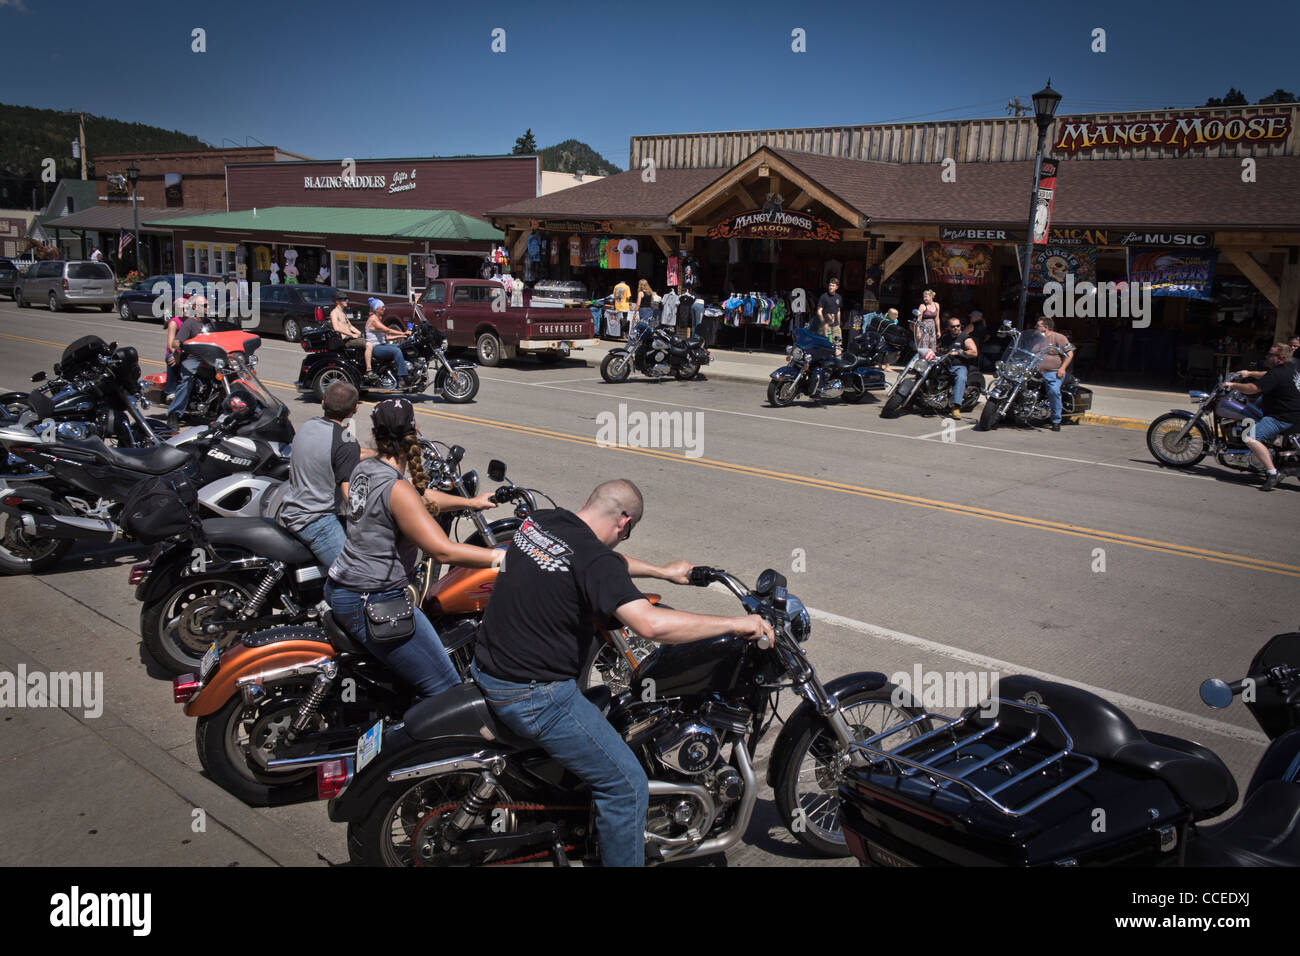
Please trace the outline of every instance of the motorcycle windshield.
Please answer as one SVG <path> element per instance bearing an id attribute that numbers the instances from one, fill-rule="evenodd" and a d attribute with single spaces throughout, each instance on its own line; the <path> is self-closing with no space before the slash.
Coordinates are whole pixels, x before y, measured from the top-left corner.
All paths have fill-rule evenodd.
<path id="1" fill-rule="evenodd" d="M 228 358 L 225 372 L 231 389 L 242 388 L 251 393 L 264 407 L 271 417 L 278 416 L 280 409 L 287 408 L 260 380 L 242 353 L 231 353 Z"/>
<path id="2" fill-rule="evenodd" d="M 1050 347 L 1046 336 L 1035 329 L 1029 329 L 1021 332 L 1003 357 L 1003 360 L 1011 370 L 1028 373 L 1036 369 L 1041 362 L 1044 352 Z"/>
<path id="3" fill-rule="evenodd" d="M 832 349 L 834 346 L 829 338 L 817 334 L 808 329 L 796 329 L 794 337 L 795 345 L 806 351 L 813 349 Z"/>
<path id="4" fill-rule="evenodd" d="M 632 327 L 629 333 L 629 342 L 635 340 L 639 342 L 650 330 L 650 324 L 643 320 L 638 320 Z"/>

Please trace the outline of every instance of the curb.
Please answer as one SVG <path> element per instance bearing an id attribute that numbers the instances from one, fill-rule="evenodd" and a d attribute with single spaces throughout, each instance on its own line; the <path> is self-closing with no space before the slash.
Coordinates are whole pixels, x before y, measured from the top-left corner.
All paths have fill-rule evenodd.
<path id="1" fill-rule="evenodd" d="M 1085 413 L 1079 420 L 1083 423 L 1111 427 L 1145 431 L 1148 427 L 1149 422 L 1139 419 Z"/>

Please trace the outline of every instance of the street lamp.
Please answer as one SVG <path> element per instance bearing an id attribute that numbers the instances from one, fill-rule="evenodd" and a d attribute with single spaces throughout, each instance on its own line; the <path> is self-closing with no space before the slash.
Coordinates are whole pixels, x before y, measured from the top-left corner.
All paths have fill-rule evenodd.
<path id="1" fill-rule="evenodd" d="M 1035 112 L 1035 119 L 1038 129 L 1038 136 L 1026 241 L 1022 273 L 1022 286 L 1019 299 L 1017 329 L 1024 329 L 1031 258 L 1034 243 L 1033 236 L 1038 204 L 1038 185 L 1046 136 L 1062 96 L 1050 87 L 1050 78 L 1047 86 L 1032 96 Z"/>
<path id="2" fill-rule="evenodd" d="M 126 171 L 127 178 L 131 185 L 134 227 L 134 235 L 136 266 L 137 270 L 141 269 L 140 242 L 139 234 L 138 211 L 136 189 L 140 171 L 133 163 Z"/>

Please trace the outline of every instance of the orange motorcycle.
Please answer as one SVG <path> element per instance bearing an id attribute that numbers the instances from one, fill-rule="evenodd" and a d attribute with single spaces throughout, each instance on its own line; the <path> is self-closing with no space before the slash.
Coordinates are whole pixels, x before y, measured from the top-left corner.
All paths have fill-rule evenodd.
<path id="1" fill-rule="evenodd" d="M 189 716 L 197 718 L 196 747 L 203 768 L 225 789 L 252 805 L 271 805 L 315 798 L 317 764 L 353 757 L 358 737 L 378 720 L 399 720 L 415 699 L 414 690 L 348 636 L 326 609 L 317 625 L 272 628 L 249 634 L 219 655 L 213 650 L 204 659 L 199 675 L 185 674 L 174 679 L 174 698 Z M 497 570 L 456 568 L 436 580 L 433 561 L 427 558 L 415 575 L 413 595 L 434 626 L 462 678 L 467 680 L 478 625 L 496 580 Z M 625 688 L 631 673 L 653 645 L 613 621 L 597 629 L 603 639 L 594 641 L 583 672 L 586 684 L 604 682 Z M 497 489 L 498 501 L 517 501 L 516 514 L 522 518 L 536 509 L 535 492 L 512 485 Z"/>

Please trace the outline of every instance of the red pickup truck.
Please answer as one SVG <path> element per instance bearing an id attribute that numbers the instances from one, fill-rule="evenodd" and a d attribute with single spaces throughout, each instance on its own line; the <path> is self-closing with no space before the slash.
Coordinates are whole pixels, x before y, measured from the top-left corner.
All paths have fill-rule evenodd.
<path id="1" fill-rule="evenodd" d="M 586 307 L 543 307 L 530 305 L 530 293 L 524 292 L 524 306 L 512 306 L 502 284 L 492 279 L 433 279 L 418 301 L 424 318 L 447 337 L 450 347 L 474 348 L 479 365 L 496 368 L 504 359 L 530 353 L 548 365 L 566 356 L 573 350 L 597 345 L 590 313 Z M 386 307 L 385 318 L 404 322 L 412 321 L 413 307 L 406 303 L 396 303 Z"/>

